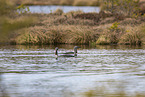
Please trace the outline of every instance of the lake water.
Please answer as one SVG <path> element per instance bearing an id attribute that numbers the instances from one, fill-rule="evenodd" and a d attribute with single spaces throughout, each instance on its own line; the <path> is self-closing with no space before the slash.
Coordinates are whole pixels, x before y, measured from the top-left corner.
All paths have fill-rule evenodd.
<path id="1" fill-rule="evenodd" d="M 46 46 L 35 46 L 13 45 L 10 46 L 0 46 L 0 73 L 1 71 L 0 78 L 0 95 L 7 95 L 10 97 L 84 97 L 84 92 L 91 90 L 98 90 L 98 94 L 99 95 L 103 95 L 103 93 L 99 91 L 101 90 L 109 92 L 114 92 L 123 90 L 131 97 L 133 97 L 129 95 L 134 95 L 134 93 L 145 93 L 145 47 L 118 46 L 96 46 L 92 47 L 90 46 L 80 45 L 81 49 L 78 49 L 78 56 L 75 58 L 65 58 L 61 57 L 56 60 L 54 54 L 54 50 L 56 46 L 52 45 Z M 57 45 L 59 48 L 59 53 L 62 53 L 66 51 L 72 51 L 74 45 Z"/>
<path id="2" fill-rule="evenodd" d="M 51 5 L 53 6 L 29 6 L 30 12 L 35 13 L 50 13 L 54 11 L 59 8 L 63 10 L 65 13 L 70 11 L 74 11 L 81 10 L 84 12 L 99 12 L 100 10 L 100 8 L 99 7 L 85 6 L 57 6 Z"/>

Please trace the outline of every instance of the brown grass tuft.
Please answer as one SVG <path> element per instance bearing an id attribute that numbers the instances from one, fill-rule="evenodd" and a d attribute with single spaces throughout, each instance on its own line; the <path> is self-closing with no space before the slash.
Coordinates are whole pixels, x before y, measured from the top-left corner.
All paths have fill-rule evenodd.
<path id="1" fill-rule="evenodd" d="M 26 32 L 22 34 L 17 37 L 15 41 L 16 41 L 17 44 L 53 44 L 60 43 L 77 44 L 88 44 L 92 42 L 95 42 L 98 36 L 98 32 L 97 34 L 91 27 L 77 26 L 69 25 L 71 26 L 67 26 L 63 25 L 65 26 L 51 26 L 51 27 L 47 29 L 36 27 L 29 29 L 24 31 Z"/>
<path id="2" fill-rule="evenodd" d="M 63 14 L 63 10 L 59 8 L 57 9 L 53 12 L 53 14 L 58 15 L 62 15 Z"/>
<path id="3" fill-rule="evenodd" d="M 123 35 L 122 35 L 119 43 L 122 44 L 136 45 L 141 45 L 143 42 L 145 37 L 145 33 L 143 30 L 142 32 L 140 28 L 142 27 L 130 27 L 126 30 L 128 31 Z"/>

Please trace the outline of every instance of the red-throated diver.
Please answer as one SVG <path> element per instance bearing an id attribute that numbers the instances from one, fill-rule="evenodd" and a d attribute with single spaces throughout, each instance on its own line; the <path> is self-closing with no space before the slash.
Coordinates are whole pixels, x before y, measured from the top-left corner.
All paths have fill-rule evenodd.
<path id="1" fill-rule="evenodd" d="M 59 57 L 76 57 L 77 55 L 77 49 L 81 47 L 75 46 L 74 48 L 74 52 L 69 52 L 63 53 L 63 54 L 58 56 L 58 47 L 55 48 L 55 53 L 56 59 Z"/>
<path id="2" fill-rule="evenodd" d="M 74 56 L 77 56 L 77 49 L 81 47 L 78 46 L 75 46 L 74 48 L 74 52 L 67 52 L 62 54 L 74 54 Z"/>

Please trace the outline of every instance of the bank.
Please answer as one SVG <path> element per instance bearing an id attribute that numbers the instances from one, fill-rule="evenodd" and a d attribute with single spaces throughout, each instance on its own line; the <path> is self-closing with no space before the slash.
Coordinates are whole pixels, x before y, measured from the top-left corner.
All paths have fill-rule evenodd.
<path id="1" fill-rule="evenodd" d="M 84 13 L 81 11 L 72 11 L 67 13 L 63 13 L 63 10 L 59 9 L 54 12 L 49 14 L 31 14 L 31 16 L 37 17 L 37 23 L 36 23 L 32 26 L 13 32 L 17 34 L 12 38 L 11 39 L 11 43 L 16 44 L 37 44 L 41 45 L 46 44 L 88 44 L 86 45 L 95 44 L 99 44 L 103 45 L 110 44 L 115 44 L 136 45 L 144 45 L 145 43 L 145 17 L 143 16 L 133 17 L 129 17 L 122 15 L 109 13 L 101 11 L 100 13 Z"/>

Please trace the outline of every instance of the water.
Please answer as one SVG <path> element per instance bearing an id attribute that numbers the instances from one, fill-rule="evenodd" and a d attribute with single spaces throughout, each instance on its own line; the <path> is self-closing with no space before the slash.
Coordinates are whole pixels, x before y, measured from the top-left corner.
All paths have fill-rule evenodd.
<path id="1" fill-rule="evenodd" d="M 54 50 L 56 46 L 51 45 L 49 46 L 30 46 L 14 45 L 12 46 L 0 46 L 0 68 L 1 72 L 0 79 L 0 95 L 5 94 L 11 97 L 82 97 L 83 93 L 90 90 L 95 89 L 93 90 L 105 88 L 103 91 L 115 92 L 122 90 L 126 92 L 127 94 L 132 95 L 136 92 L 140 93 L 144 93 L 145 91 L 145 47 L 134 47 L 124 46 L 126 47 L 118 46 L 103 46 L 91 47 L 83 45 L 79 45 L 82 47 L 78 51 L 78 57 L 74 58 L 59 58 L 56 61 L 54 54 Z M 59 52 L 62 53 L 66 51 L 71 51 L 74 46 L 72 45 L 57 45 L 59 48 Z"/>
<path id="2" fill-rule="evenodd" d="M 57 9 L 59 8 L 63 10 L 65 13 L 70 11 L 74 11 L 81 10 L 84 12 L 99 12 L 100 10 L 100 8 L 99 7 L 85 6 L 57 6 L 51 5 L 53 6 L 29 6 L 30 12 L 35 13 L 49 13 L 53 12 Z"/>

